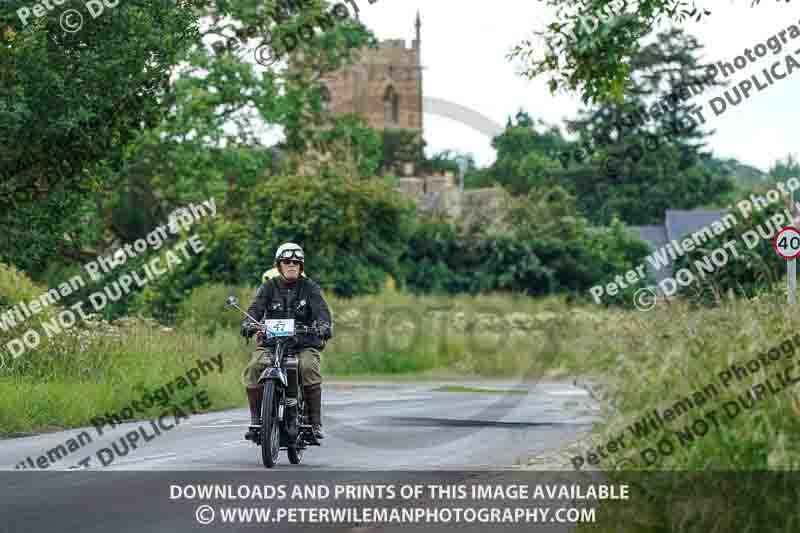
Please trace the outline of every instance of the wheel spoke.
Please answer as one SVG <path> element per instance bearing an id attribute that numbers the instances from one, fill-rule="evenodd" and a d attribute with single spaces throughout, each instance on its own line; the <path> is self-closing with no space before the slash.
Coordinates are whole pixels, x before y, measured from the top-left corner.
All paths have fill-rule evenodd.
<path id="1" fill-rule="evenodd" d="M 264 385 L 265 389 L 263 398 L 262 413 L 262 459 L 265 467 L 272 468 L 277 461 L 279 450 L 279 442 L 277 412 L 277 404 L 275 392 L 275 383 L 269 382 Z"/>

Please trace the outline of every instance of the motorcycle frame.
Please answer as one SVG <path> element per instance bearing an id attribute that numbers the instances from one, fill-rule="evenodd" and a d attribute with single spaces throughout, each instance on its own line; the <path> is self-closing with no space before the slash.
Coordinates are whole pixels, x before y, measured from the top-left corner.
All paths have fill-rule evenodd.
<path id="1" fill-rule="evenodd" d="M 291 397 L 290 393 L 291 389 L 287 373 L 287 369 L 283 368 L 284 357 L 287 357 L 287 347 L 289 340 L 284 340 L 280 338 L 276 340 L 276 348 L 274 354 L 273 366 L 265 368 L 262 372 L 258 380 L 258 384 L 262 385 L 268 381 L 274 381 L 277 388 L 281 388 L 281 402 L 279 412 L 278 421 L 283 425 L 286 408 L 291 407 L 298 406 L 302 395 L 300 384 L 301 380 L 298 357 L 292 357 L 294 360 L 292 366 L 294 383 L 295 397 Z M 291 400 L 296 400 L 292 406 L 286 403 Z M 291 358 L 293 354 L 288 354 Z M 305 408 L 305 401 L 303 405 Z"/>
<path id="2" fill-rule="evenodd" d="M 288 426 L 285 420 L 285 411 L 289 407 L 299 406 L 300 399 L 303 398 L 303 411 L 299 414 L 305 418 L 305 400 L 302 395 L 301 382 L 301 376 L 299 366 L 299 357 L 295 358 L 297 362 L 296 372 L 293 372 L 295 379 L 296 402 L 292 405 L 287 405 L 289 386 L 289 381 L 282 365 L 283 359 L 287 349 L 287 345 L 297 337 L 290 337 L 286 339 L 276 338 L 276 346 L 273 366 L 265 368 L 257 382 L 261 387 L 268 381 L 275 381 L 276 389 L 280 389 L 281 400 L 278 406 L 278 414 L 277 421 L 280 427 L 281 433 L 287 437 L 287 441 L 297 438 L 297 434 L 290 435 Z M 267 330 L 266 325 L 257 320 L 239 306 L 234 298 L 230 298 L 226 305 L 237 309 L 248 318 L 266 334 Z M 295 429 L 299 432 L 299 427 Z"/>

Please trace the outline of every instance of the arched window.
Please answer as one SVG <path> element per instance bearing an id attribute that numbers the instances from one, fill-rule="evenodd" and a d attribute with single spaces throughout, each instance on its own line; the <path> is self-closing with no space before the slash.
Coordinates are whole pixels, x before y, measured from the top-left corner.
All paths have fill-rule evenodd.
<path id="1" fill-rule="evenodd" d="M 331 97 L 330 92 L 327 86 L 323 85 L 321 89 L 321 96 L 322 110 L 325 112 L 330 112 Z"/>
<path id="2" fill-rule="evenodd" d="M 395 125 L 399 124 L 399 96 L 392 86 L 387 88 L 384 98 L 384 119 L 386 123 Z"/>

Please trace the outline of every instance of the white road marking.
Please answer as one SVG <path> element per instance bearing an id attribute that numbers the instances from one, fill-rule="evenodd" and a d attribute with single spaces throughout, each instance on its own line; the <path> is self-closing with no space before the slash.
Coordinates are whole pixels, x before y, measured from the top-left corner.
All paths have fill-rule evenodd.
<path id="1" fill-rule="evenodd" d="M 588 392 L 584 390 L 557 390 L 553 391 L 543 391 L 547 394 L 552 395 L 581 396 L 589 396 Z"/>
<path id="2" fill-rule="evenodd" d="M 118 460 L 114 463 L 125 463 L 140 462 L 166 458 L 177 457 L 177 454 L 173 453 L 167 453 L 169 454 L 164 454 L 132 459 L 128 459 Z"/>
<path id="3" fill-rule="evenodd" d="M 204 426 L 198 425 L 190 426 L 193 428 L 208 428 L 212 429 L 223 428 L 249 428 L 249 424 L 236 424 L 234 425 L 216 425 Z"/>
<path id="4" fill-rule="evenodd" d="M 217 448 L 224 448 L 241 446 L 243 445 L 250 444 L 250 441 L 247 441 L 243 440 L 241 441 L 237 441 L 233 443 L 229 443 L 223 444 L 218 445 Z"/>

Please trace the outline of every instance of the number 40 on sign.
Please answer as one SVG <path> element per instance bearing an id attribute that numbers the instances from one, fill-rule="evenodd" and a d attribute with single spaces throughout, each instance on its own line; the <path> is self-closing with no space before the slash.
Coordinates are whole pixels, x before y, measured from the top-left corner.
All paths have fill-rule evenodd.
<path id="1" fill-rule="evenodd" d="M 800 230 L 792 226 L 788 226 L 781 229 L 775 237 L 774 244 L 776 251 L 783 259 L 789 260 L 797 258 L 800 253 Z"/>

